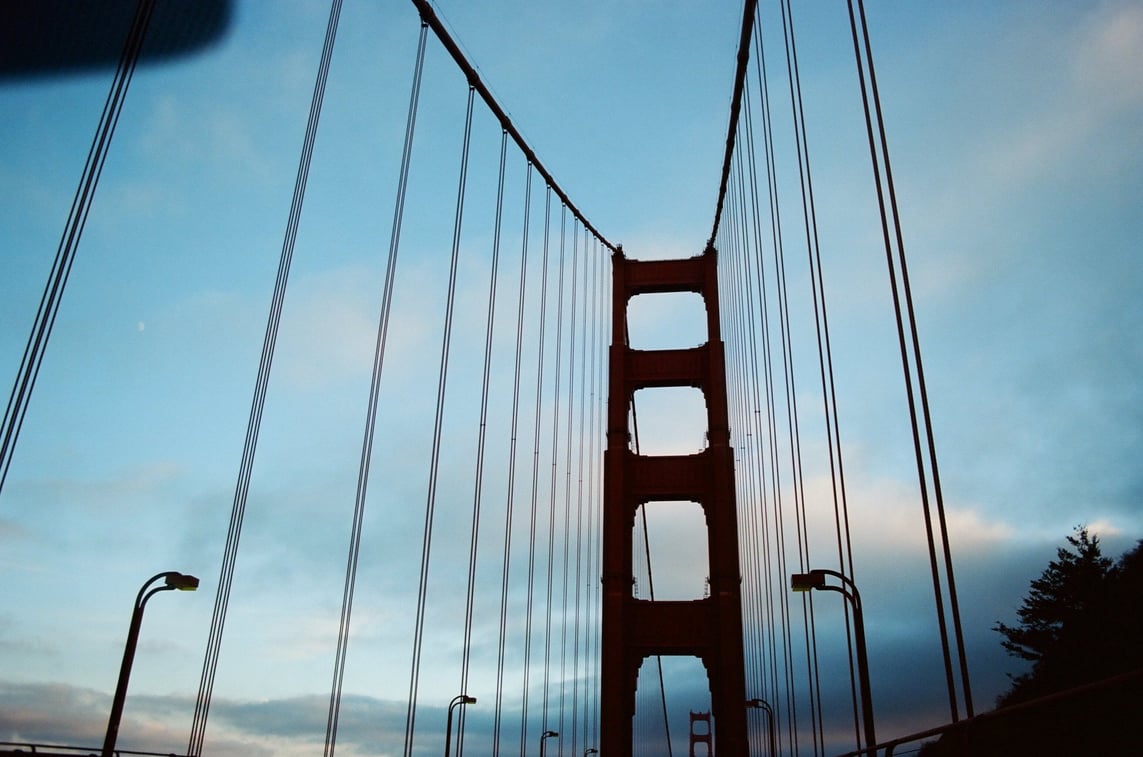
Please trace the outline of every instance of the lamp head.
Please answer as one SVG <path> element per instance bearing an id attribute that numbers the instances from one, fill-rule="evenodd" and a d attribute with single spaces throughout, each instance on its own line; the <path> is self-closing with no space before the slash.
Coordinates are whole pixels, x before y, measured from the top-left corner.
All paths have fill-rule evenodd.
<path id="1" fill-rule="evenodd" d="M 165 586 L 171 589 L 175 589 L 183 591 L 196 591 L 200 582 L 198 578 L 194 576 L 175 572 L 166 573 L 165 580 Z"/>
<path id="2" fill-rule="evenodd" d="M 550 737 L 558 737 L 559 733 L 552 730 L 547 730 L 542 734 L 542 740 Z"/>
<path id="3" fill-rule="evenodd" d="M 750 708 L 761 708 L 763 705 L 763 700 L 757 698 L 746 700 L 746 706 Z"/>
<path id="4" fill-rule="evenodd" d="M 805 592 L 824 587 L 826 582 L 826 572 L 819 570 L 813 570 L 807 573 L 802 573 L 792 574 L 790 578 L 791 582 L 791 589 L 796 592 Z"/>
<path id="5" fill-rule="evenodd" d="M 461 698 L 461 704 L 473 704 L 477 703 L 477 698 L 465 695 Z"/>

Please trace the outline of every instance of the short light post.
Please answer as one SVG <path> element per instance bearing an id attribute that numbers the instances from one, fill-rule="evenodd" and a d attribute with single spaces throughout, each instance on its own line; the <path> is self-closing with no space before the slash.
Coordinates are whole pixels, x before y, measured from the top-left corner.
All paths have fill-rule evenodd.
<path id="1" fill-rule="evenodd" d="M 840 572 L 827 569 L 817 569 L 803 574 L 792 574 L 791 579 L 791 590 L 798 592 L 807 592 L 815 589 L 840 593 L 850 601 L 853 611 L 858 673 L 867 753 L 874 756 L 876 742 L 866 643 L 860 594 L 853 581 Z M 843 586 L 826 585 L 826 576 L 833 576 L 842 582 Z"/>
<path id="2" fill-rule="evenodd" d="M 198 588 L 199 579 L 193 576 L 171 571 L 157 574 L 144 583 L 137 596 L 133 610 L 118 680 L 101 755 L 105 757 L 113 757 L 126 695 L 126 691 L 136 649 L 145 605 L 151 596 L 159 592 L 172 590 L 193 591 Z M 163 585 L 152 587 L 160 579 L 164 580 Z"/>
<path id="3" fill-rule="evenodd" d="M 551 730 L 546 730 L 542 735 L 540 741 L 540 757 L 544 757 L 545 751 L 545 742 L 548 738 L 557 737 L 559 736 L 558 732 Z"/>
<path id="4" fill-rule="evenodd" d="M 777 757 L 776 744 L 776 737 L 774 715 L 773 710 L 767 701 L 757 698 L 746 701 L 746 706 L 752 708 L 761 709 L 765 711 L 768 717 L 769 757 Z"/>
<path id="5" fill-rule="evenodd" d="M 453 711 L 456 706 L 461 705 L 475 704 L 477 702 L 476 698 L 462 694 L 453 698 L 448 706 L 447 715 L 446 737 L 444 753 L 444 757 L 449 757 L 450 753 L 452 729 Z"/>

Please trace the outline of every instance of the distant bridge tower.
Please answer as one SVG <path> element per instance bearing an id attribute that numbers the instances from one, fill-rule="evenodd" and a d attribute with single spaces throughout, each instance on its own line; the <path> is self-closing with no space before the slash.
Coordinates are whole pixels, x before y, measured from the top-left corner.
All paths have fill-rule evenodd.
<path id="1" fill-rule="evenodd" d="M 690 711 L 689 757 L 711 757 L 713 753 L 711 741 L 710 712 L 698 712 Z M 705 751 L 696 754 L 696 748 L 700 745 L 705 745 Z M 696 730 L 696 725 L 700 726 Z"/>
<path id="2" fill-rule="evenodd" d="M 620 250 L 613 255 L 613 329 L 610 357 L 607 446 L 604 463 L 602 669 L 600 753 L 613 757 L 632 755 L 632 722 L 638 671 L 644 659 L 655 655 L 698 656 L 708 675 L 714 725 L 714 745 L 719 757 L 747 757 L 747 745 L 739 563 L 732 449 L 729 440 L 724 351 L 720 335 L 715 249 L 709 246 L 701 256 L 681 260 L 639 261 L 626 259 Z M 653 501 L 694 501 L 702 507 L 707 525 L 710 595 L 695 601 L 647 601 L 633 597 L 633 532 L 637 507 Z M 638 456 L 630 449 L 629 408 L 635 391 L 642 388 L 692 386 L 705 393 L 708 447 L 694 455 Z M 630 298 L 641 293 L 696 292 L 705 299 L 708 341 L 696 348 L 648 351 L 630 349 L 626 340 L 626 312 Z"/>

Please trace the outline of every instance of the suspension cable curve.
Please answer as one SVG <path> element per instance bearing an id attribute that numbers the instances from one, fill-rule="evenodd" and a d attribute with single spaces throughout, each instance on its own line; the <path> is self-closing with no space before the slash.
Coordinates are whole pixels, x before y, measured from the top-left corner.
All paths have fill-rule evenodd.
<path id="1" fill-rule="evenodd" d="M 432 30 L 467 78 L 469 85 L 473 87 L 499 122 L 502 128 L 506 131 L 563 204 L 590 232 L 601 240 L 612 252 L 616 248 L 599 233 L 578 209 L 544 166 L 483 82 L 476 71 L 446 29 L 428 0 L 412 0 L 423 20 Z"/>

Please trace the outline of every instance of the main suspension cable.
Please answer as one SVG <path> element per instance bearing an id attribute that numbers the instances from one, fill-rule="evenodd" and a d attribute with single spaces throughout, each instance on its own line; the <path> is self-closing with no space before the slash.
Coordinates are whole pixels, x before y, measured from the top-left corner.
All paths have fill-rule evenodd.
<path id="1" fill-rule="evenodd" d="M 502 127 L 509 135 L 562 203 L 585 228 L 600 239 L 606 247 L 614 251 L 615 247 L 602 236 L 578 209 L 539 160 L 534 152 L 480 78 L 476 70 L 466 58 L 460 48 L 445 28 L 428 0 L 412 0 L 424 22 L 428 24 L 458 66 Z"/>
<path id="2" fill-rule="evenodd" d="M 714 219 L 709 244 L 713 247 L 718 236 L 731 167 L 732 158 L 737 140 L 737 132 L 739 120 L 739 114 L 750 55 L 750 44 L 758 0 L 745 0 L 737 57 L 736 73 L 733 88 L 729 120 L 725 144 L 724 157 L 719 189 L 715 206 Z"/>

